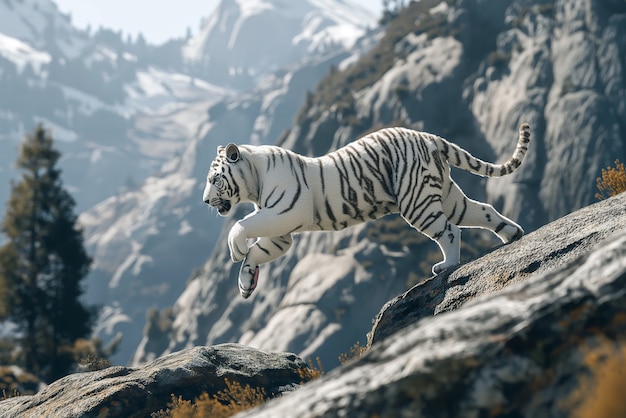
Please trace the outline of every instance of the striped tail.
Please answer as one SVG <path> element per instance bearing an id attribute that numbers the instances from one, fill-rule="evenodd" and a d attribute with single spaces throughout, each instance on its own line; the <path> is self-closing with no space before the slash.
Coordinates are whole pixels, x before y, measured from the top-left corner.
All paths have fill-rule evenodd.
<path id="1" fill-rule="evenodd" d="M 443 140 L 437 144 L 441 152 L 447 159 L 450 164 L 465 170 L 481 176 L 494 177 L 499 177 L 513 173 L 521 164 L 527 152 L 530 141 L 530 127 L 528 123 L 522 123 L 519 128 L 519 134 L 516 148 L 513 154 L 509 160 L 502 164 L 493 164 L 479 159 L 473 156 L 467 151 L 450 142 Z"/>

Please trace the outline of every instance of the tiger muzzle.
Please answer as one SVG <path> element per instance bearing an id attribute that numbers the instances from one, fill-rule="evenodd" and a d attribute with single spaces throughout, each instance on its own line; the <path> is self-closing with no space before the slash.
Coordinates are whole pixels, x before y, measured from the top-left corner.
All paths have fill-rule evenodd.
<path id="1" fill-rule="evenodd" d="M 230 201 L 217 198 L 214 198 L 209 200 L 205 200 L 205 203 L 217 209 L 219 214 L 223 216 L 227 215 L 231 209 L 231 205 Z"/>

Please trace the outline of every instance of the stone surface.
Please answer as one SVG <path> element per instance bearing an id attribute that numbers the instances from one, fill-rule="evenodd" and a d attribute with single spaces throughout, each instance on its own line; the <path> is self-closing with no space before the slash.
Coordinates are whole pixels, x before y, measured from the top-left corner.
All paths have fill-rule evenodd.
<path id="1" fill-rule="evenodd" d="M 276 396 L 293 389 L 305 380 L 297 371 L 308 367 L 301 359 L 290 353 L 267 353 L 251 348 L 233 344 L 225 344 L 212 347 L 197 347 L 164 356 L 146 364 L 142 368 L 112 367 L 98 371 L 73 374 L 60 379 L 34 395 L 15 397 L 0 402 L 0 418 L 26 418 L 121 417 L 149 417 L 151 413 L 167 408 L 173 394 L 187 400 L 194 399 L 204 392 L 214 394 L 226 388 L 225 379 L 238 382 L 244 387 L 247 383 L 253 388 L 263 388 L 269 396 Z"/>
<path id="2" fill-rule="evenodd" d="M 599 345 L 617 341 L 626 331 L 626 220 L 624 214 L 626 194 L 577 212 L 531 234 L 520 241 L 469 264 L 461 282 L 448 281 L 448 286 L 430 288 L 422 284 L 420 300 L 429 307 L 430 314 L 418 315 L 400 331 L 382 338 L 380 321 L 374 328 L 379 337 L 366 354 L 350 364 L 306 385 L 297 391 L 237 417 L 270 417 L 287 416 L 310 417 L 470 417 L 487 416 L 510 417 L 570 417 L 574 390 L 581 385 L 580 377 L 586 375 L 585 354 Z M 500 291 L 503 277 L 511 284 Z"/>
<path id="3" fill-rule="evenodd" d="M 463 304 L 477 297 L 497 291 L 511 284 L 524 281 L 531 276 L 544 274 L 584 254 L 616 231 L 626 228 L 626 193 L 618 197 L 586 207 L 545 226 L 526 236 L 521 240 L 502 247 L 472 262 L 433 277 L 415 286 L 387 303 L 378 315 L 369 337 L 369 343 L 374 343 L 383 339 L 407 325 L 426 317 L 457 309 Z"/>

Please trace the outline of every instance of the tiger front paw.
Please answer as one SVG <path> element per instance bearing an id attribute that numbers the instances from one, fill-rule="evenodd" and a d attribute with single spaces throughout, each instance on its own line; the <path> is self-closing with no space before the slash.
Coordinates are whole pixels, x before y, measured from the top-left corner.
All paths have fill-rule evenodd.
<path id="1" fill-rule="evenodd" d="M 259 267 L 254 265 L 254 267 L 244 263 L 240 270 L 238 281 L 240 294 L 245 299 L 247 299 L 257 287 L 259 272 Z"/>
<path id="2" fill-rule="evenodd" d="M 247 242 L 247 238 L 245 232 L 245 230 L 238 221 L 231 229 L 228 236 L 228 245 L 230 250 L 231 260 L 234 262 L 238 262 L 243 260 L 248 253 L 249 249 Z"/>

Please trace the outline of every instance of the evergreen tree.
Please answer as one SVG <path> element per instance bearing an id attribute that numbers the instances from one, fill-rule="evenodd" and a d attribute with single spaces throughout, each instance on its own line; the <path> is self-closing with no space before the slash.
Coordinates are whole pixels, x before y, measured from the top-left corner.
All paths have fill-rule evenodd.
<path id="1" fill-rule="evenodd" d="M 25 369 L 49 381 L 53 380 L 67 373 L 74 362 L 71 349 L 76 341 L 90 334 L 96 310 L 83 305 L 79 299 L 82 293 L 81 282 L 89 271 L 91 260 L 83 246 L 82 230 L 77 227 L 74 200 L 63 187 L 59 170 L 56 166 L 61 154 L 54 148 L 51 136 L 42 126 L 38 126 L 33 133 L 25 136 L 16 165 L 23 173 L 20 181 L 12 184 L 12 191 L 1 227 L 8 241 L 0 250 L 0 283 L 4 289 L 3 308 L 0 313 L 18 325 L 20 333 L 21 362 Z"/>
<path id="2" fill-rule="evenodd" d="M 379 20 L 379 24 L 385 25 L 399 15 L 399 14 L 405 6 L 405 0 L 382 0 L 382 4 L 383 8 L 382 16 Z"/>

